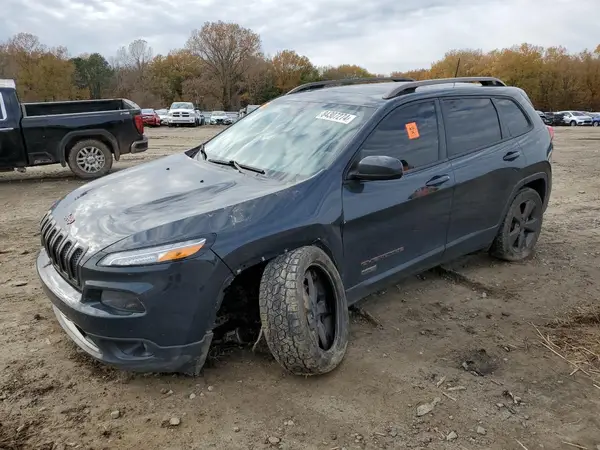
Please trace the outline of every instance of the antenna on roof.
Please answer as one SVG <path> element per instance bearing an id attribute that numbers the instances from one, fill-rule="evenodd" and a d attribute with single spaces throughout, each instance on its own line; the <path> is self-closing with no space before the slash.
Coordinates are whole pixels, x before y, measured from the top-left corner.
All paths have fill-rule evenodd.
<path id="1" fill-rule="evenodd" d="M 459 56 L 455 72 L 454 78 L 457 78 L 458 76 L 459 70 L 461 59 Z"/>

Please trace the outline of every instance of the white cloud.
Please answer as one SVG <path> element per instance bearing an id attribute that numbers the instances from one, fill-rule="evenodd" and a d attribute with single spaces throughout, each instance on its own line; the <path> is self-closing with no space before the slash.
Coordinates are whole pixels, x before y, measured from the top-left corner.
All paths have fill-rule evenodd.
<path id="1" fill-rule="evenodd" d="M 369 2 L 354 0 L 228 0 L 155 0 L 148 2 L 125 0 L 4 0 L 0 20 L 0 41 L 18 32 L 29 32 L 37 35 L 43 43 L 52 46 L 62 45 L 68 47 L 72 54 L 97 51 L 108 57 L 114 55 L 117 48 L 137 38 L 146 39 L 158 54 L 183 46 L 192 29 L 201 27 L 204 21 L 220 20 L 236 22 L 261 34 L 264 50 L 271 54 L 283 49 L 292 49 L 307 56 L 317 65 L 350 63 L 361 65 L 374 72 L 387 73 L 391 71 L 425 67 L 452 48 L 480 48 L 487 50 L 527 42 L 542 46 L 563 45 L 572 51 L 597 47 L 599 0 L 580 2 L 568 0 L 376 0 Z"/>

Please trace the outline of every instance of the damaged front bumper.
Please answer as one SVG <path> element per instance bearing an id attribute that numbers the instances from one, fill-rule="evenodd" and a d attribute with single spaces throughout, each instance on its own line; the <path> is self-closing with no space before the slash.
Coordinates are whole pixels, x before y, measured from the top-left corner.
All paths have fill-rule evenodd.
<path id="1" fill-rule="evenodd" d="M 222 299 L 221 288 L 231 271 L 210 251 L 197 258 L 157 267 L 133 268 L 122 270 L 102 268 L 89 261 L 82 267 L 82 289 L 78 290 L 66 281 L 53 266 L 46 252 L 43 248 L 37 259 L 36 266 L 44 291 L 53 304 L 53 309 L 59 323 L 66 333 L 85 353 L 102 362 L 126 370 L 141 372 L 196 372 L 205 362 L 212 340 L 216 312 Z M 134 312 L 117 310 L 103 302 L 103 292 L 116 292 L 135 298 L 142 307 Z"/>

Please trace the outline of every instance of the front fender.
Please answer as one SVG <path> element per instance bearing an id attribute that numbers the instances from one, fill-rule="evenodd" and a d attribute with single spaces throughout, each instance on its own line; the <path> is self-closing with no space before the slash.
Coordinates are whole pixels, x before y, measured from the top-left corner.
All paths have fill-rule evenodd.
<path id="1" fill-rule="evenodd" d="M 342 276 L 343 267 L 341 263 L 343 259 L 343 249 L 340 224 L 335 223 L 330 225 L 317 224 L 305 226 L 252 240 L 234 248 L 230 247 L 227 242 L 219 238 L 213 247 L 213 251 L 219 256 L 235 275 L 253 266 L 269 260 L 293 250 L 304 246 L 315 245 L 319 247 L 327 253 L 334 263 Z"/>

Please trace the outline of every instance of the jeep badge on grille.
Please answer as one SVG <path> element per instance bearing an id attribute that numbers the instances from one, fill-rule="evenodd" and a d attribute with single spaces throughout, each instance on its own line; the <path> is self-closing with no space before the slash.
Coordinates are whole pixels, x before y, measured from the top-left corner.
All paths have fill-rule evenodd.
<path id="1" fill-rule="evenodd" d="M 68 225 L 72 224 L 75 220 L 73 214 L 69 214 L 69 215 L 64 218 L 66 219 L 64 219 L 67 225 Z"/>

